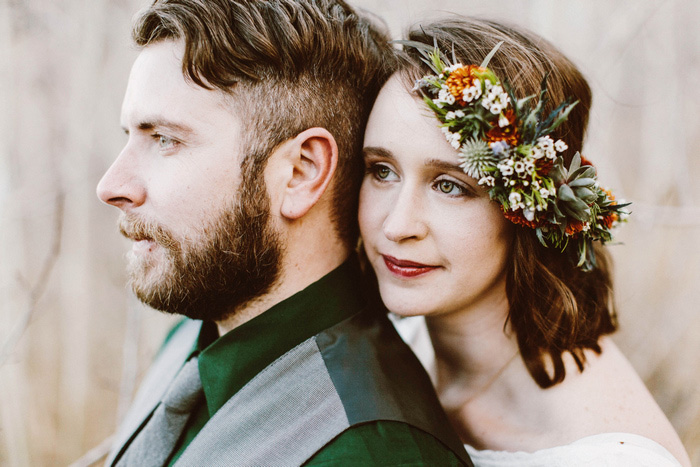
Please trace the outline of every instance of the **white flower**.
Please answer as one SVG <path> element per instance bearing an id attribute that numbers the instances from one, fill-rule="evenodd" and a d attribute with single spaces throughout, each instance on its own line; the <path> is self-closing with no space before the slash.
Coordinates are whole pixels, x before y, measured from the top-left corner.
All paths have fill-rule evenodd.
<path id="1" fill-rule="evenodd" d="M 555 149 L 559 152 L 562 152 L 569 148 L 568 147 L 566 143 L 560 139 L 554 143 L 554 145 Z"/>
<path id="2" fill-rule="evenodd" d="M 528 174 L 532 174 L 534 172 L 535 168 L 534 162 L 531 160 L 527 160 L 525 164 L 525 167 Z"/>
<path id="3" fill-rule="evenodd" d="M 498 123 L 499 123 L 499 127 L 503 128 L 504 127 L 508 126 L 510 123 L 507 117 L 501 113 Z"/>
<path id="4" fill-rule="evenodd" d="M 482 106 L 495 114 L 500 114 L 507 106 L 510 101 L 508 94 L 503 89 L 501 85 L 495 85 L 491 86 L 487 86 L 487 95 L 482 100 Z M 488 83 L 487 79 L 486 83 Z"/>
<path id="5" fill-rule="evenodd" d="M 511 206 L 517 206 L 521 202 L 522 198 L 521 194 L 517 192 L 511 192 L 508 199 Z"/>
<path id="6" fill-rule="evenodd" d="M 515 171 L 519 174 L 523 174 L 525 171 L 525 164 L 521 161 L 517 161 L 519 162 L 515 162 L 514 167 Z"/>
<path id="7" fill-rule="evenodd" d="M 497 166 L 500 171 L 502 175 L 507 176 L 512 175 L 514 171 L 513 172 L 513 167 L 510 166 L 505 164 L 500 164 Z"/>
<path id="8" fill-rule="evenodd" d="M 459 63 L 457 63 L 453 65 L 445 68 L 445 71 L 448 72 L 452 72 L 458 69 L 463 68 L 463 65 Z"/>
<path id="9" fill-rule="evenodd" d="M 462 92 L 463 94 L 463 98 L 466 102 L 470 102 L 473 100 L 477 99 L 481 96 L 482 92 L 481 91 L 481 87 L 478 83 L 479 80 L 475 80 L 476 85 L 468 88 L 464 88 Z"/>
<path id="10" fill-rule="evenodd" d="M 465 112 L 461 110 L 458 110 L 454 112 L 457 118 L 463 118 L 465 116 Z"/>
<path id="11" fill-rule="evenodd" d="M 540 148 L 537 146 L 533 146 L 531 152 L 531 156 L 535 159 L 539 159 L 543 157 L 544 155 L 544 151 Z"/>
<path id="12" fill-rule="evenodd" d="M 538 138 L 537 142 L 536 147 L 538 147 L 543 151 L 547 158 L 552 159 L 556 159 L 556 151 L 554 147 L 554 141 L 548 136 L 544 136 L 539 138 Z"/>
<path id="13" fill-rule="evenodd" d="M 535 216 L 535 210 L 531 208 L 528 208 L 523 210 L 523 214 L 525 218 L 529 221 L 533 221 Z"/>
<path id="14" fill-rule="evenodd" d="M 548 192 L 550 191 L 545 188 L 541 188 L 539 189 L 540 195 L 544 198 L 548 198 L 550 193 Z"/>
<path id="15" fill-rule="evenodd" d="M 448 111 L 445 115 L 445 119 L 448 120 L 454 120 L 456 116 L 455 112 L 451 111 Z"/>
<path id="16" fill-rule="evenodd" d="M 547 150 L 551 148 L 552 148 L 554 143 L 552 139 L 548 136 L 549 135 L 538 138 L 537 143 L 537 145 L 546 151 Z"/>
<path id="17" fill-rule="evenodd" d="M 478 184 L 481 185 L 491 186 L 491 187 L 495 186 L 495 178 L 491 176 L 485 176 L 479 180 Z"/>
<path id="18" fill-rule="evenodd" d="M 455 149 L 459 149 L 460 145 L 460 135 L 457 133 L 451 133 L 448 127 L 441 127 L 441 131 L 442 131 L 448 143 Z"/>
<path id="19" fill-rule="evenodd" d="M 453 105 L 455 102 L 455 98 L 449 90 L 448 88 L 444 87 L 439 91 L 438 96 L 438 100 L 443 103 L 445 103 L 449 105 Z"/>

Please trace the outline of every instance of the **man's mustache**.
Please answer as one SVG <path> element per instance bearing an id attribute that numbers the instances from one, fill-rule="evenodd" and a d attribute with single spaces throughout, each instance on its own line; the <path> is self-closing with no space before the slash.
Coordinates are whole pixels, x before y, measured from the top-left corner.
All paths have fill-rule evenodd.
<path id="1" fill-rule="evenodd" d="M 132 215 L 122 214 L 119 220 L 119 230 L 122 235 L 134 241 L 145 240 L 150 240 L 168 249 L 179 251 L 180 245 L 172 233 L 158 223 L 151 221 Z"/>

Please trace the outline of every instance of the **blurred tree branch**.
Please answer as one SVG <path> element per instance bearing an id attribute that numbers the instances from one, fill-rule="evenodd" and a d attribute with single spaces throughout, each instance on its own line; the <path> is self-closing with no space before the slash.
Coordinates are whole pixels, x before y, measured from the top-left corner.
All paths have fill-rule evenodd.
<path id="1" fill-rule="evenodd" d="M 0 366 L 2 366 L 13 352 L 17 344 L 28 327 L 37 310 L 37 304 L 44 293 L 51 273 L 60 255 L 64 213 L 65 197 L 64 193 L 58 193 L 55 202 L 53 235 L 51 248 L 44 261 L 36 282 L 32 287 L 27 280 L 20 276 L 19 281 L 28 289 L 29 301 L 27 309 L 16 324 L 8 338 L 4 343 L 0 352 Z"/>
<path id="2" fill-rule="evenodd" d="M 110 436 L 104 440 L 98 445 L 87 452 L 80 458 L 68 466 L 70 467 L 88 467 L 96 464 L 107 456 L 114 440 L 114 436 Z"/>

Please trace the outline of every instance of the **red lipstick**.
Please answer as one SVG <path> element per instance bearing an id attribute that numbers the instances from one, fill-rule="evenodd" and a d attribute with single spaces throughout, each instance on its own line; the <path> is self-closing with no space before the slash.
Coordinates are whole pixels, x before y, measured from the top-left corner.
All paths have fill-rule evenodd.
<path id="1" fill-rule="evenodd" d="M 416 277 L 439 268 L 437 267 L 405 260 L 400 260 L 391 256 L 386 255 L 382 255 L 383 259 L 388 270 L 394 274 L 403 277 Z"/>

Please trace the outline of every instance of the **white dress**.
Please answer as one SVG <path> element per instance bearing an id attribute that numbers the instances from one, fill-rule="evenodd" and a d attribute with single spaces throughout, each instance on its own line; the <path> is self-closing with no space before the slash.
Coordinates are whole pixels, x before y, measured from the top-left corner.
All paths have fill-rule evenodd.
<path id="1" fill-rule="evenodd" d="M 570 444 L 540 450 L 533 452 L 517 452 L 482 450 L 477 450 L 465 444 L 465 447 L 476 467 L 509 467 L 513 466 L 526 467 L 677 467 L 681 465 L 666 449 L 654 441 L 645 437 L 628 433 L 604 433 L 583 438 Z"/>
<path id="2" fill-rule="evenodd" d="M 466 444 L 465 447 L 476 467 L 661 467 L 678 467 L 682 465 L 664 447 L 652 440 L 642 436 L 628 433 L 604 433 L 583 438 L 569 444 L 540 450 L 533 452 L 521 452 L 478 450 Z M 391 318 L 402 338 L 409 344 L 429 373 L 433 375 L 434 365 L 434 354 L 423 318 Z"/>

